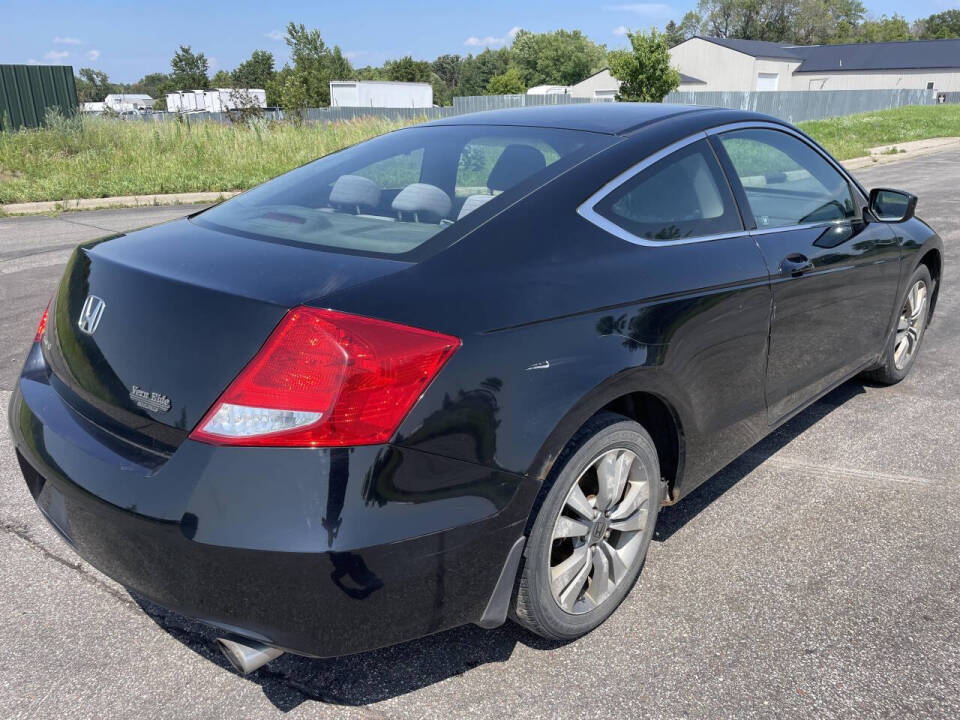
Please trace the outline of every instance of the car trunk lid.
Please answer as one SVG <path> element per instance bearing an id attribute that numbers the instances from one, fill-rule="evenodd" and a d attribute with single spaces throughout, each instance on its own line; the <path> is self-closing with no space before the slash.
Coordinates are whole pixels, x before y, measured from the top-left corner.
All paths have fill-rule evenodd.
<path id="1" fill-rule="evenodd" d="M 129 441 L 162 453 L 175 449 L 233 379 L 251 359 L 289 308 L 356 284 L 405 269 L 408 263 L 259 241 L 205 229 L 187 221 L 180 221 L 84 245 L 73 254 L 53 303 L 42 349 L 53 372 L 52 382 L 71 405 L 89 419 Z"/>

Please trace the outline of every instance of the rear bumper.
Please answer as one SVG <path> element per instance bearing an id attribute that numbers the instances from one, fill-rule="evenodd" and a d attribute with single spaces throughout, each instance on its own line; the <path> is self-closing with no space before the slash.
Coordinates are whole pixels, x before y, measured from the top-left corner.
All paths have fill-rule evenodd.
<path id="1" fill-rule="evenodd" d="M 403 641 L 481 619 L 512 547 L 521 534 L 536 490 L 531 480 L 451 459 L 390 446 L 325 449 L 222 448 L 186 441 L 169 457 L 159 456 L 110 435 L 68 406 L 48 383 L 49 375 L 35 346 L 10 404 L 10 424 L 27 485 L 41 510 L 79 554 L 104 573 L 163 607 L 297 653 L 316 656 L 344 655 Z"/>

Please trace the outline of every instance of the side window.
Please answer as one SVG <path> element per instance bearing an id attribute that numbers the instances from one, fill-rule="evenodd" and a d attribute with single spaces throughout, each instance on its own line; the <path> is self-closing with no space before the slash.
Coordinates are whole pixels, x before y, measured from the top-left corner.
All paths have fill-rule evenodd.
<path id="1" fill-rule="evenodd" d="M 761 129 L 749 129 L 724 133 L 718 137 L 741 183 L 758 228 L 773 228 L 850 219 L 856 216 L 856 206 L 848 181 L 817 152 L 804 142 L 783 132 Z"/>
<path id="2" fill-rule="evenodd" d="M 354 170 L 352 174 L 368 178 L 384 189 L 401 189 L 411 184 L 420 182 L 424 151 L 422 147 L 406 153 L 395 155 L 373 163 L 360 169 Z"/>
<path id="3" fill-rule="evenodd" d="M 742 230 L 742 224 L 727 182 L 708 142 L 701 140 L 680 149 L 648 167 L 601 199 L 593 208 L 595 212 L 633 235 L 652 241 L 678 241 Z"/>

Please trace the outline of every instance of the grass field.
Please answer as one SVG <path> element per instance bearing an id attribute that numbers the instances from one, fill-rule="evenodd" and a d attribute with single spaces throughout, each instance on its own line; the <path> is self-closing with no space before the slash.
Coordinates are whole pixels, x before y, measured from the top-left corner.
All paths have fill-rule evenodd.
<path id="1" fill-rule="evenodd" d="M 960 105 L 945 105 L 915 106 L 800 123 L 799 127 L 819 142 L 838 159 L 842 160 L 867 155 L 871 147 L 939 137 L 960 137 Z"/>
<path id="2" fill-rule="evenodd" d="M 195 124 L 127 122 L 98 118 L 59 120 L 42 130 L 0 133 L 0 203 L 118 196 L 122 195 L 246 189 L 315 158 L 409 123 L 369 118 L 323 126 L 297 126 L 278 122 L 255 128 L 201 122 Z M 897 109 L 803 123 L 799 125 L 841 160 L 866 155 L 871 147 L 933 137 L 960 136 L 960 105 L 941 105 Z"/>
<path id="3" fill-rule="evenodd" d="M 189 125 L 176 122 L 150 123 L 85 117 L 80 121 L 61 120 L 44 129 L 0 134 L 0 203 L 120 196 L 124 195 L 246 189 L 316 158 L 368 138 L 404 126 L 403 122 L 369 118 L 323 126 L 298 126 L 279 122 L 256 128 L 202 122 Z"/>

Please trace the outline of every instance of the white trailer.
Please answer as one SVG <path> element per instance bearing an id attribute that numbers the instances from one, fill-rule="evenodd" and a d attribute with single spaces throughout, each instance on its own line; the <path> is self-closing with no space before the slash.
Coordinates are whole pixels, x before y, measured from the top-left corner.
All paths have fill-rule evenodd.
<path id="1" fill-rule="evenodd" d="M 203 101 L 203 90 L 196 91 L 180 91 L 166 94 L 166 103 L 168 112 L 178 112 L 183 113 L 194 112 L 205 109 Z"/>
<path id="2" fill-rule="evenodd" d="M 208 91 L 201 90 L 184 91 L 167 94 L 167 110 L 171 112 L 222 112 L 236 109 L 240 107 L 255 107 L 266 108 L 266 92 L 262 89 L 241 89 L 222 88 Z"/>
<path id="3" fill-rule="evenodd" d="M 330 81 L 330 103 L 332 107 L 412 108 L 421 108 L 432 107 L 433 103 L 432 86 L 428 83 L 418 83 L 379 81 Z"/>
<path id="4" fill-rule="evenodd" d="M 222 88 L 204 92 L 205 109 L 209 112 L 222 112 L 228 110 L 253 107 L 266 108 L 266 92 L 262 89 L 230 88 Z"/>

